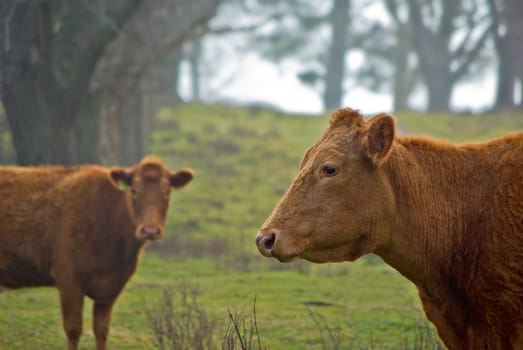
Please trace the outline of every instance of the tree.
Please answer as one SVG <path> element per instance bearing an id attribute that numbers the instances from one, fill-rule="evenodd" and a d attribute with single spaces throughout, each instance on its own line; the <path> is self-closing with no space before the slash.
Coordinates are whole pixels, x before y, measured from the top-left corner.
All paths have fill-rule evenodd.
<path id="1" fill-rule="evenodd" d="M 103 161 L 129 164 L 136 162 L 145 151 L 144 118 L 141 89 L 143 78 L 167 55 L 177 50 L 199 30 L 203 32 L 208 20 L 213 17 L 220 0 L 179 1 L 153 0 L 141 4 L 143 0 L 91 1 L 66 2 L 55 0 L 10 0 L 1 4 L 0 11 L 4 25 L 0 31 L 3 36 L 0 72 L 2 100 L 5 106 L 20 164 L 53 163 L 67 164 Z M 105 156 L 100 157 L 98 143 L 105 145 Z M 100 131 L 106 132 L 99 141 Z"/>
<path id="2" fill-rule="evenodd" d="M 412 41 L 412 30 L 409 20 L 407 16 L 402 16 L 402 12 L 404 13 L 405 8 L 395 0 L 385 0 L 385 6 L 393 22 L 394 26 L 393 37 L 390 41 L 393 45 L 384 45 L 384 40 L 379 41 L 381 50 L 378 51 L 385 60 L 392 64 L 393 73 L 391 87 L 393 98 L 393 111 L 408 109 L 408 100 L 418 80 L 419 75 L 417 67 L 412 64 L 409 60 L 413 52 Z M 385 36 L 389 31 L 387 27 L 380 30 L 381 35 Z M 384 77 L 384 81 L 391 80 Z"/>
<path id="3" fill-rule="evenodd" d="M 451 1 L 445 0 L 407 0 L 410 22 L 412 26 L 413 43 L 418 59 L 419 66 L 428 92 L 428 110 L 448 110 L 453 87 L 467 72 L 472 63 L 478 56 L 488 37 L 491 27 L 484 23 L 490 19 L 487 15 L 478 15 L 478 11 L 485 7 L 477 6 L 477 1 L 466 2 L 462 0 Z M 460 42 L 456 45 L 452 45 L 451 40 L 456 39 L 455 34 L 460 21 L 465 24 L 460 30 L 465 30 L 465 34 Z M 474 35 L 479 27 L 483 31 L 478 35 Z"/>
<path id="4" fill-rule="evenodd" d="M 325 110 L 341 107 L 343 96 L 343 85 L 346 70 L 345 65 L 345 59 L 348 48 L 349 32 L 349 20 L 350 0 L 334 0 L 329 21 L 331 32 L 331 36 L 326 65 L 326 73 L 324 79 L 323 105 Z"/>
<path id="5" fill-rule="evenodd" d="M 1 97 L 6 113 L 17 154 L 17 162 L 22 165 L 44 163 L 75 164 L 75 135 L 74 130 L 79 110 L 89 86 L 91 77 L 100 58 L 106 47 L 116 36 L 122 26 L 138 8 L 143 0 L 79 1 L 72 3 L 54 0 L 3 0 L 0 5 L 2 41 L 0 45 Z"/>
<path id="6" fill-rule="evenodd" d="M 298 60 L 304 66 L 298 76 L 301 81 L 320 90 L 324 109 L 329 109 L 341 106 L 344 93 L 344 84 L 347 70 L 346 63 L 346 57 L 350 42 L 349 38 L 350 30 L 350 10 L 351 0 L 335 0 L 324 2 L 319 7 L 317 2 L 302 0 L 295 0 L 276 5 L 272 0 L 259 0 L 258 5 L 262 8 L 271 6 L 273 25 L 271 31 L 263 30 L 254 33 L 257 49 L 261 51 L 262 55 L 276 62 L 286 59 Z M 328 33 L 328 39 L 324 40 L 326 28 Z"/>
<path id="7" fill-rule="evenodd" d="M 325 106 L 339 106 L 343 92 L 342 82 L 344 81 L 345 62 L 344 58 L 346 54 L 348 25 L 349 7 L 350 0 L 343 0 L 320 2 L 305 0 L 291 0 L 287 1 L 267 0 L 253 0 L 243 5 L 243 18 L 254 18 L 252 26 L 247 25 L 248 30 L 243 30 L 245 44 L 240 49 L 242 55 L 246 52 L 254 52 L 267 59 L 281 66 L 291 63 L 299 62 L 301 69 L 298 73 L 298 78 L 304 83 L 317 89 L 321 95 Z M 332 29 L 333 40 L 325 35 L 326 30 Z M 238 31 L 228 31 L 233 35 L 237 35 Z"/>
<path id="8" fill-rule="evenodd" d="M 492 31 L 498 60 L 497 80 L 497 91 L 494 109 L 512 109 L 516 108 L 516 84 L 523 84 L 523 66 L 522 62 L 523 54 L 523 6 L 519 1 L 511 0 L 505 0 L 501 1 L 489 0 L 488 3 L 493 23 L 494 30 Z M 520 90 L 519 103 L 521 108 L 523 105 L 523 91 Z"/>
<path id="9" fill-rule="evenodd" d="M 210 35 L 230 35 L 227 46 L 238 45 L 239 34 L 243 34 L 244 45 L 239 45 L 238 55 L 254 52 L 275 63 L 282 69 L 286 69 L 286 65 L 293 66 L 300 65 L 297 76 L 303 83 L 316 89 L 321 97 L 325 109 L 337 107 L 341 105 L 349 81 L 374 91 L 393 91 L 398 108 L 406 107 L 407 100 L 420 74 L 413 74 L 415 67 L 410 63 L 412 56 L 412 45 L 410 41 L 410 25 L 406 18 L 400 18 L 396 13 L 397 25 L 394 29 L 358 15 L 376 2 L 372 0 L 351 1 L 347 0 L 328 1 L 320 3 L 309 0 L 293 0 L 284 2 L 272 0 L 254 0 L 239 6 L 237 1 L 230 0 L 225 2 L 213 23 L 213 27 L 205 38 L 202 51 L 206 51 L 206 41 Z M 365 63 L 363 67 L 350 71 L 346 61 L 350 51 L 359 51 L 365 55 Z M 231 17 L 243 19 L 250 18 L 248 23 L 229 25 Z M 395 0 L 390 0 L 397 12 L 401 12 Z M 213 57 L 212 66 L 221 66 L 217 62 L 220 58 Z M 219 24 L 220 20 L 228 24 Z M 192 81 L 199 80 L 193 76 Z M 211 64 L 203 64 L 207 68 Z"/>
<path id="10" fill-rule="evenodd" d="M 418 68 L 413 49 L 411 28 L 404 3 L 393 0 L 387 0 L 380 3 L 389 14 L 390 21 L 381 19 L 369 20 L 366 16 L 362 15 L 368 6 L 375 6 L 373 12 L 377 7 L 376 1 L 355 2 L 354 13 L 351 24 L 352 30 L 349 36 L 350 46 L 353 52 L 360 52 L 365 58 L 359 67 L 353 67 L 349 73 L 351 80 L 360 87 L 363 87 L 371 91 L 381 93 L 389 93 L 392 97 L 394 110 L 407 109 L 410 96 L 420 79 Z"/>
<path id="11" fill-rule="evenodd" d="M 106 163 L 133 164 L 143 156 L 147 143 L 146 112 L 142 105 L 144 96 L 153 93 L 157 89 L 155 85 L 158 80 L 147 79 L 147 87 L 143 86 L 145 79 L 152 74 L 154 68 L 173 55 L 176 56 L 184 44 L 201 36 L 207 29 L 207 23 L 215 14 L 221 0 L 154 0 L 144 4 L 125 25 L 120 34 L 108 47 L 99 64 L 92 80 L 96 88 L 91 90 L 89 100 L 99 106 L 95 107 L 100 109 L 98 127 L 95 132 L 102 137 L 101 144 L 101 162 Z M 173 63 L 171 79 L 174 85 L 175 67 Z M 84 107 L 88 110 L 92 108 L 88 104 Z"/>

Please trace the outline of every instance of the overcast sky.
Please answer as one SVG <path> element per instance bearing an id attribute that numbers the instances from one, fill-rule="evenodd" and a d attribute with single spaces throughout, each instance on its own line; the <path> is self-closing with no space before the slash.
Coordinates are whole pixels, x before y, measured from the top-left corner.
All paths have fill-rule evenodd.
<path id="1" fill-rule="evenodd" d="M 261 58 L 254 53 L 243 55 L 234 50 L 234 42 L 228 37 L 225 41 L 207 42 L 207 50 L 212 51 L 211 56 L 226 57 L 227 64 L 217 63 L 217 69 L 212 71 L 213 79 L 202 86 L 207 91 L 202 91 L 202 96 L 210 102 L 223 101 L 237 102 L 242 104 L 255 103 L 272 105 L 284 111 L 292 113 L 318 114 L 322 112 L 321 96 L 312 88 L 301 83 L 297 78 L 297 74 L 300 70 L 299 61 L 290 61 L 277 65 Z M 495 79 L 493 66 L 492 74 L 476 79 L 472 82 L 456 84 L 451 99 L 451 108 L 456 111 L 469 110 L 480 112 L 493 104 L 495 92 Z M 342 107 L 350 107 L 359 109 L 366 114 L 392 111 L 392 97 L 388 94 L 378 94 L 351 84 L 349 73 Z M 367 6 L 362 14 L 366 19 L 386 23 L 390 21 L 388 15 L 381 2 L 376 2 L 371 6 Z M 356 71 L 363 62 L 364 56 L 356 51 L 350 51 L 346 58 L 346 65 L 350 71 Z M 422 110 L 426 107 L 427 99 L 425 93 L 421 87 L 411 96 L 410 105 L 414 108 Z M 190 85 L 188 68 L 182 66 L 182 77 L 181 93 L 183 98 L 190 99 Z M 213 66 L 205 69 L 213 70 Z"/>
<path id="2" fill-rule="evenodd" d="M 319 94 L 312 88 L 302 84 L 296 77 L 299 66 L 294 67 L 287 65 L 283 67 L 279 67 L 254 55 L 250 55 L 241 61 L 232 63 L 230 68 L 235 70 L 235 78 L 224 86 L 215 89 L 209 102 L 222 101 L 232 101 L 244 104 L 255 103 L 272 105 L 284 111 L 292 113 L 318 114 L 323 111 Z M 489 107 L 493 103 L 495 87 L 495 78 L 491 75 L 470 83 L 460 83 L 454 89 L 451 101 L 451 107 L 455 110 L 471 110 L 477 112 Z M 359 109 L 366 114 L 392 111 L 392 97 L 387 94 L 376 94 L 362 88 L 355 87 L 346 92 L 343 101 L 343 107 L 351 107 Z M 422 110 L 426 104 L 426 97 L 424 91 L 419 91 L 410 98 L 412 106 Z M 190 83 L 186 81 L 182 90 L 183 97 L 190 99 Z M 350 62 L 349 56 L 349 63 L 353 68 L 358 62 Z"/>

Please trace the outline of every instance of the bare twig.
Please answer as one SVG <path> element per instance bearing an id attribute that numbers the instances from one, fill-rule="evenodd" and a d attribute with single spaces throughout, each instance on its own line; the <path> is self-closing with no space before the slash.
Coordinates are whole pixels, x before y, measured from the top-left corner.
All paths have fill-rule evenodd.
<path id="1" fill-rule="evenodd" d="M 240 343 L 242 350 L 247 350 L 247 348 L 244 342 L 244 340 L 239 328 L 239 323 L 237 319 L 230 311 L 231 310 L 227 309 L 228 314 L 230 321 L 231 321 L 237 336 L 240 342 Z"/>
<path id="2" fill-rule="evenodd" d="M 254 326 L 257 340 L 258 344 L 258 349 L 260 350 L 262 349 L 261 344 L 257 322 L 256 307 L 256 293 L 254 296 L 253 306 L 253 310 Z"/>

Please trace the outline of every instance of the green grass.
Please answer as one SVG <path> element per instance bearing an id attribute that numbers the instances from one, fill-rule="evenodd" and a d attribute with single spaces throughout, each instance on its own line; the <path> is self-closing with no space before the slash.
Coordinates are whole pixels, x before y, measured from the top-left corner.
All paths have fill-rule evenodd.
<path id="1" fill-rule="evenodd" d="M 446 139 L 457 142 L 476 141 L 481 141 L 500 136 L 508 132 L 523 130 L 523 111 L 519 113 L 507 113 L 484 115 L 462 115 L 438 113 L 439 114 L 425 114 L 410 112 L 399 112 L 395 115 L 399 124 L 410 133 L 426 135 Z"/>
<path id="2" fill-rule="evenodd" d="M 350 265 L 338 264 L 311 267 L 305 274 L 289 269 L 273 271 L 261 268 L 248 272 L 226 272 L 211 259 L 160 259 L 152 254 L 147 254 L 143 259 L 141 267 L 118 300 L 114 312 L 109 343 L 115 348 L 128 349 L 143 349 L 150 345 L 152 333 L 147 324 L 145 309 L 153 306 L 164 288 L 175 288 L 186 283 L 194 284 L 199 292 L 198 301 L 217 323 L 216 337 L 222 336 L 227 325 L 227 310 L 247 313 L 251 311 L 254 296 L 256 296 L 257 319 L 262 345 L 269 349 L 319 349 L 320 335 L 308 313 L 309 309 L 321 314 L 332 326 L 341 325 L 348 337 L 357 336 L 360 344 L 371 346 L 376 349 L 395 349 L 413 330 L 413 322 L 421 317 L 414 289 L 394 271 L 382 264 L 370 265 L 363 260 Z M 57 292 L 51 288 L 40 288 L 4 292 L 0 294 L 0 319 L 1 349 L 47 349 L 64 348 L 65 340 L 61 330 Z M 87 302 L 84 308 L 84 334 L 81 341 L 81 349 L 93 348 L 94 340 L 90 327 L 90 313 L 91 303 Z M 322 302 L 327 306 L 308 306 L 312 302 Z"/>
<path id="3" fill-rule="evenodd" d="M 228 324 L 228 310 L 249 314 L 256 295 L 256 315 L 262 346 L 268 349 L 323 349 L 321 333 L 310 316 L 311 310 L 322 317 L 332 329 L 339 327 L 345 335 L 343 348 L 366 349 L 413 349 L 412 342 L 423 316 L 414 286 L 377 258 L 372 256 L 350 263 L 316 265 L 301 261 L 285 264 L 261 257 L 254 246 L 254 238 L 257 230 L 284 192 L 296 173 L 302 154 L 321 134 L 328 124 L 328 117 L 303 117 L 283 115 L 273 112 L 218 106 L 184 105 L 173 109 L 165 108 L 159 113 L 151 152 L 162 156 L 171 168 L 190 167 L 196 171 L 196 179 L 184 189 L 174 193 L 167 227 L 168 237 L 165 241 L 151 245 L 143 258 L 139 269 L 118 300 L 114 310 L 109 343 L 113 349 L 152 349 L 153 333 L 148 324 L 145 310 L 156 306 L 164 288 L 179 290 L 189 283 L 198 290 L 198 303 L 216 323 L 215 335 L 218 343 Z M 52 288 L 36 288 L 0 292 L 0 349 L 56 349 L 65 347 L 65 337 L 62 331 L 57 291 Z M 401 126 L 410 132 L 427 134 L 458 140 L 481 139 L 523 127 L 522 116 L 488 116 L 484 117 L 444 116 L 429 117 L 410 113 L 398 113 L 397 117 Z M 86 302 L 84 309 L 84 335 L 81 340 L 81 349 L 93 349 L 94 340 L 91 330 L 91 302 Z M 320 302 L 325 306 L 310 306 Z"/>

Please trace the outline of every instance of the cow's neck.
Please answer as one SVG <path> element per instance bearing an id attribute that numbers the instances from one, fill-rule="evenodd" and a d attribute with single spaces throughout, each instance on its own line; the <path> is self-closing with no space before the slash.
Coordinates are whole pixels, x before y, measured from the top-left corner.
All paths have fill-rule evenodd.
<path id="1" fill-rule="evenodd" d="M 132 260 L 136 260 L 144 246 L 144 241 L 140 241 L 136 239 L 135 232 L 136 226 L 132 219 L 132 215 L 124 199 L 125 193 L 119 193 L 121 202 L 117 205 L 112 204 L 117 212 L 113 212 L 114 218 L 108 222 L 110 222 L 111 237 L 110 242 L 107 242 L 108 246 L 108 251 L 112 252 L 117 251 L 121 253 L 120 258 L 122 262 L 127 263 Z"/>
<path id="2" fill-rule="evenodd" d="M 438 278 L 454 281 L 460 277 L 460 269 L 470 268 L 463 259 L 470 259 L 472 264 L 480 247 L 471 247 L 463 244 L 469 234 L 478 234 L 470 231 L 476 229 L 472 223 L 478 220 L 477 213 L 481 212 L 478 206 L 482 206 L 484 202 L 489 180 L 484 171 L 490 161 L 473 147 L 461 147 L 420 139 L 406 138 L 398 140 L 384 168 L 395 192 L 396 206 L 395 225 L 389 242 L 377 251 L 384 260 L 420 287 Z M 467 281 L 459 281 L 456 283 L 467 283 Z M 469 251 L 463 252 L 465 248 Z"/>

